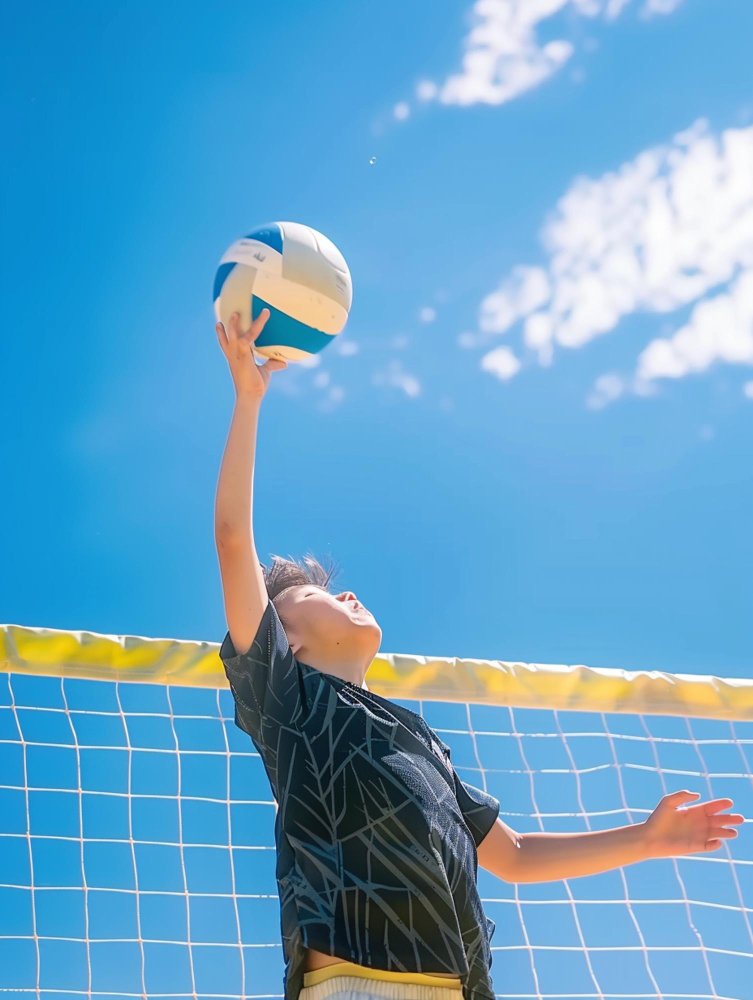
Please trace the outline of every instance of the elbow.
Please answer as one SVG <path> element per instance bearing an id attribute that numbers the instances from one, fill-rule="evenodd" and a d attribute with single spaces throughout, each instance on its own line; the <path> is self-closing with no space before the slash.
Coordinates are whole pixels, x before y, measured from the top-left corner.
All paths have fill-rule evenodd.
<path id="1" fill-rule="evenodd" d="M 225 522 L 215 526 L 215 542 L 217 549 L 222 549 L 236 547 L 241 544 L 253 546 L 253 536 L 251 530 L 240 528 L 234 528 Z"/>
<path id="2" fill-rule="evenodd" d="M 477 849 L 478 863 L 503 881 L 513 883 L 526 881 L 522 857 L 523 835 L 514 830 L 498 818 Z"/>

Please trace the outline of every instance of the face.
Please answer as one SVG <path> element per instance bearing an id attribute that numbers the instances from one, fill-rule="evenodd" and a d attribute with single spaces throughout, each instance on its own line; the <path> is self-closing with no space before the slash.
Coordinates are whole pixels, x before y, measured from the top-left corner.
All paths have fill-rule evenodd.
<path id="1" fill-rule="evenodd" d="M 351 591 L 333 595 L 316 585 L 302 585 L 288 588 L 275 603 L 292 650 L 297 660 L 321 671 L 361 685 L 371 663 L 379 651 L 382 635 L 382 631 L 371 613 L 363 607 Z"/>

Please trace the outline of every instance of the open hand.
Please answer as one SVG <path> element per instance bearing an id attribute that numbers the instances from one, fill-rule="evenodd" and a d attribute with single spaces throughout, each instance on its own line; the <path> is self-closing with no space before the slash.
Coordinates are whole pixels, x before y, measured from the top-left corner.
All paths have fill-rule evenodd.
<path id="1" fill-rule="evenodd" d="M 745 823 L 742 815 L 721 812 L 733 806 L 733 800 L 724 798 L 702 802 L 683 808 L 688 802 L 699 797 L 700 793 L 681 790 L 664 796 L 644 824 L 646 841 L 651 857 L 670 857 L 717 850 L 721 846 L 723 840 L 737 837 L 738 831 L 727 827 Z"/>
<path id="2" fill-rule="evenodd" d="M 261 365 L 257 365 L 252 352 L 254 343 L 260 335 L 270 315 L 269 309 L 264 309 L 245 332 L 240 329 L 240 315 L 237 311 L 230 316 L 227 332 L 222 323 L 218 322 L 215 327 L 221 349 L 227 358 L 237 395 L 250 395 L 261 400 L 266 393 L 272 372 L 287 368 L 287 361 L 272 359 Z"/>

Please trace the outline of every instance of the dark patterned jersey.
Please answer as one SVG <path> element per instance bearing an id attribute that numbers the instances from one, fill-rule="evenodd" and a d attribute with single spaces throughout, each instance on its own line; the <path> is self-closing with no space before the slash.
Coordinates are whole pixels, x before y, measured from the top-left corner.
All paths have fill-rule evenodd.
<path id="1" fill-rule="evenodd" d="M 219 651 L 235 701 L 235 723 L 250 736 L 262 759 L 277 806 L 275 822 L 276 876 L 281 908 L 285 1000 L 296 1000 L 302 985 L 305 947 L 378 970 L 457 974 L 463 985 L 464 1000 L 493 998 L 490 940 L 496 924 L 485 916 L 477 888 L 477 847 L 498 817 L 499 802 L 487 793 L 460 780 L 451 764 L 450 749 L 419 715 L 366 689 L 296 661 L 275 607 L 270 600 L 248 653 L 237 655 L 228 631 Z"/>

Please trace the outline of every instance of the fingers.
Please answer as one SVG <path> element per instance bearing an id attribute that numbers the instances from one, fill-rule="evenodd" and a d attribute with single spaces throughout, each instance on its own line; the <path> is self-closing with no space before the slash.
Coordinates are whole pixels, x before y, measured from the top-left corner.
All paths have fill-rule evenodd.
<path id="1" fill-rule="evenodd" d="M 680 790 L 664 796 L 665 801 L 669 802 L 672 806 L 679 805 L 685 802 L 690 802 L 691 800 L 699 797 L 701 793 L 686 791 L 688 790 Z"/>
<path id="2" fill-rule="evenodd" d="M 727 829 L 724 827 L 715 827 L 709 831 L 709 838 L 706 842 L 705 849 L 711 851 L 719 849 L 722 845 L 724 840 L 737 838 L 739 832 L 734 829 Z M 736 814 L 729 817 L 719 817 L 736 824 L 744 821 L 743 817 Z"/>
<path id="3" fill-rule="evenodd" d="M 230 316 L 228 322 L 228 340 L 236 340 L 243 336 L 243 333 L 240 326 L 240 312 L 233 312 Z"/>
<path id="4" fill-rule="evenodd" d="M 712 838 L 732 839 L 738 837 L 738 831 L 734 829 L 727 829 L 724 827 L 718 827 L 720 828 L 715 828 L 708 832 Z"/>
<path id="5" fill-rule="evenodd" d="M 229 316 L 228 327 L 226 334 L 228 340 L 242 338 L 255 340 L 259 336 L 271 314 L 269 309 L 265 307 L 251 325 L 246 331 L 242 331 L 240 325 L 240 313 L 236 311 Z M 223 325 L 219 323 L 215 327 L 219 334 L 219 327 Z"/>
<path id="6" fill-rule="evenodd" d="M 247 332 L 255 339 L 259 336 L 271 314 L 269 308 L 264 308 L 257 318 L 252 322 L 251 326 Z"/>
<path id="7" fill-rule="evenodd" d="M 713 817 L 716 821 L 717 825 L 721 824 L 720 828 L 732 825 L 736 826 L 744 823 L 745 821 L 744 816 L 737 814 L 717 814 Z"/>
<path id="8" fill-rule="evenodd" d="M 704 804 L 704 810 L 707 815 L 712 815 L 720 812 L 721 810 L 730 808 L 733 804 L 733 800 L 728 798 L 720 798 L 722 799 L 712 800 Z"/>

